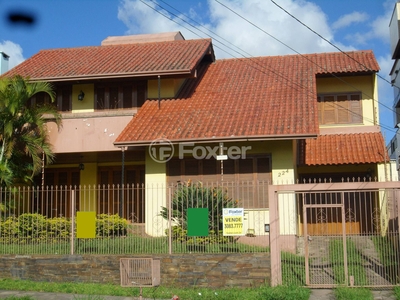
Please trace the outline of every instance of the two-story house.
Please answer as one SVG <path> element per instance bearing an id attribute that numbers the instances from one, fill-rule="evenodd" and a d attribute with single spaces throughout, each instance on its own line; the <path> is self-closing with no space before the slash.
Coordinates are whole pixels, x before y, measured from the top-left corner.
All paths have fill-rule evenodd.
<path id="1" fill-rule="evenodd" d="M 217 60 L 214 55 L 212 41 L 208 39 L 185 40 L 180 32 L 162 34 L 115 37 L 106 38 L 100 46 L 43 50 L 9 71 L 3 76 L 21 75 L 33 81 L 47 81 L 53 83 L 57 94 L 57 107 L 63 114 L 63 128 L 59 133 L 50 122 L 48 130 L 56 155 L 56 162 L 44 170 L 44 185 L 100 185 L 143 184 L 146 190 L 122 202 L 120 197 L 113 198 L 113 191 L 96 190 L 98 202 L 81 193 L 77 209 L 114 213 L 122 210 L 125 217 L 135 215 L 138 222 L 152 223 L 159 215 L 159 205 L 154 205 L 155 201 L 167 202 L 165 189 L 154 192 L 154 186 L 164 186 L 190 180 L 218 184 L 233 182 L 273 182 L 279 184 L 319 180 L 387 180 L 391 171 L 383 138 L 379 126 L 376 74 L 380 69 L 372 51 L 238 58 Z M 265 191 L 266 185 L 252 184 L 241 196 L 241 205 L 248 209 L 268 212 L 268 201 Z M 361 202 L 351 205 L 354 211 L 369 210 L 378 204 Z M 47 98 L 38 96 L 31 103 L 47 102 Z M 156 235 L 163 234 L 147 226 L 147 232 Z M 363 220 L 361 215 L 355 216 L 357 225 Z M 69 216 L 70 211 L 66 208 L 61 213 Z M 112 204 L 104 204 L 112 197 Z"/>

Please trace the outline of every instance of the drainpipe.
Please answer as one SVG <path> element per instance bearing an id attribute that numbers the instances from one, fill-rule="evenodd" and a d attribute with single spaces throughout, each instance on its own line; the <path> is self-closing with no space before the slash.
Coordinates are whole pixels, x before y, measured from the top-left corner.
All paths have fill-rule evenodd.
<path id="1" fill-rule="evenodd" d="M 158 76 L 158 108 L 160 109 L 161 93 L 160 94 L 161 86 L 161 79 L 159 74 Z"/>

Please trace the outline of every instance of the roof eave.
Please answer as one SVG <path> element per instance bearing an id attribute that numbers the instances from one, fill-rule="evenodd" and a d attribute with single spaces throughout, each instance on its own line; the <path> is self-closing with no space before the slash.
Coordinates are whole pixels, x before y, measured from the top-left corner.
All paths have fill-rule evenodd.
<path id="1" fill-rule="evenodd" d="M 29 81 L 33 82 L 40 81 L 52 82 L 69 81 L 77 81 L 99 79 L 106 79 L 123 78 L 146 77 L 168 76 L 177 76 L 196 77 L 196 69 L 184 69 L 180 70 L 173 71 L 169 70 L 165 71 L 166 70 L 161 70 L 145 72 L 122 73 L 112 74 L 98 74 L 79 76 L 73 76 L 51 77 L 29 78 Z"/>
<path id="2" fill-rule="evenodd" d="M 315 138 L 319 135 L 316 133 L 310 133 L 306 134 L 292 134 L 270 135 L 259 136 L 241 137 L 227 137 L 205 138 L 178 139 L 172 139 L 164 138 L 173 144 L 186 143 L 205 143 L 228 142 L 252 142 L 257 141 L 280 140 L 295 140 L 311 138 Z M 140 141 L 132 141 L 118 142 L 114 142 L 114 146 L 119 147 L 132 147 L 147 146 L 151 145 L 153 141 L 144 140 Z"/>

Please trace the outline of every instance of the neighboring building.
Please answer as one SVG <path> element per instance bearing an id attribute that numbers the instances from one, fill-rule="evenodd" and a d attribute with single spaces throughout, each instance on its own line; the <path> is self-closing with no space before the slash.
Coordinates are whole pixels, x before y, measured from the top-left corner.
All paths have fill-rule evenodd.
<path id="1" fill-rule="evenodd" d="M 392 171 L 379 123 L 377 81 L 376 77 L 379 67 L 372 51 L 362 51 L 215 60 L 211 39 L 185 40 L 179 32 L 154 35 L 111 37 L 104 40 L 101 46 L 63 49 L 43 50 L 9 71 L 4 76 L 19 74 L 33 81 L 47 81 L 54 84 L 57 94 L 57 107 L 63 114 L 63 127 L 60 132 L 49 122 L 50 141 L 54 146 L 56 162 L 44 170 L 45 185 L 167 184 L 185 181 L 220 182 L 269 181 L 279 184 L 319 180 L 341 181 L 350 178 L 365 180 L 388 180 Z M 159 213 L 150 209 L 152 196 L 165 200 L 166 192 L 152 193 L 146 192 L 135 211 L 140 223 Z M 243 200 L 248 208 L 268 211 L 268 203 L 258 201 L 261 191 L 251 190 Z M 37 96 L 31 103 L 47 102 L 48 98 Z M 83 198 L 79 209 L 84 210 L 88 205 Z M 96 208 L 99 213 L 105 210 L 100 205 Z M 116 211 L 119 203 L 117 199 L 114 204 Z M 169 160 L 160 163 L 157 158 Z"/>
<path id="2" fill-rule="evenodd" d="M 390 159 L 396 162 L 397 170 L 398 175 L 400 171 L 400 147 L 398 139 L 400 138 L 400 134 L 399 130 L 400 124 L 400 76 L 398 76 L 400 69 L 400 3 L 398 2 L 394 5 L 394 10 L 389 24 L 390 32 L 391 54 L 394 61 L 393 66 L 390 73 L 392 86 L 394 91 L 394 100 L 393 104 L 394 114 L 394 128 L 397 128 L 397 132 L 391 140 L 387 147 L 390 155 Z"/>
<path id="3" fill-rule="evenodd" d="M 9 70 L 9 55 L 1 51 L 0 52 L 0 75 L 4 73 Z"/>

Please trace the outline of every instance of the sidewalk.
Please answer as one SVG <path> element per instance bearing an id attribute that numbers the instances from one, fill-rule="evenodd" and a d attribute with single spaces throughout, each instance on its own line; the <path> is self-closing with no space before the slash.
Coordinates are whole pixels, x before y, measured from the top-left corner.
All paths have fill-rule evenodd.
<path id="1" fill-rule="evenodd" d="M 12 296 L 16 296 L 20 297 L 25 296 L 29 296 L 36 300 L 77 300 L 82 299 L 105 300 L 139 300 L 139 297 L 114 296 L 107 296 L 103 295 L 95 296 L 91 296 L 92 298 L 89 298 L 90 296 L 86 295 L 71 294 L 65 293 L 49 293 L 45 292 L 23 291 L 16 291 L 0 290 L 0 300 Z M 142 300 L 152 300 L 154 299 L 142 298 Z"/>
<path id="2" fill-rule="evenodd" d="M 0 290 L 0 300 L 12 296 L 16 296 L 20 297 L 25 296 L 29 296 L 36 300 L 77 300 L 82 299 L 105 300 L 139 300 L 139 297 L 113 296 L 92 296 L 92 298 L 88 298 L 91 296 L 85 295 L 58 293 L 32 292 L 33 291 L 12 291 Z M 333 290 L 329 289 L 311 289 L 311 295 L 309 300 L 335 300 Z M 396 300 L 392 291 L 390 290 L 383 290 L 381 291 L 373 291 L 374 299 L 377 300 Z M 152 300 L 154 299 L 142 298 L 142 300 Z M 164 300 L 170 300 L 169 298 Z"/>
<path id="3" fill-rule="evenodd" d="M 309 299 L 310 300 L 334 300 L 335 298 L 333 290 L 329 289 L 311 289 L 311 295 Z M 378 291 L 372 291 L 375 300 L 396 300 L 392 290 L 380 290 Z"/>

